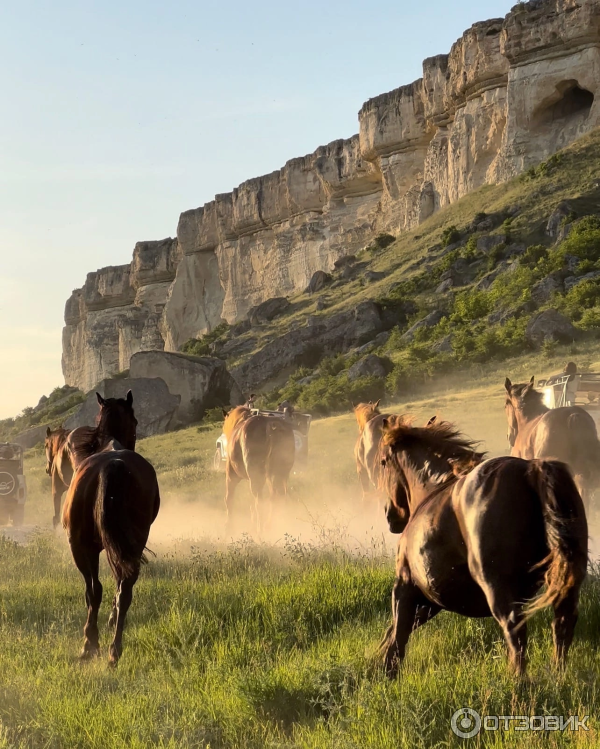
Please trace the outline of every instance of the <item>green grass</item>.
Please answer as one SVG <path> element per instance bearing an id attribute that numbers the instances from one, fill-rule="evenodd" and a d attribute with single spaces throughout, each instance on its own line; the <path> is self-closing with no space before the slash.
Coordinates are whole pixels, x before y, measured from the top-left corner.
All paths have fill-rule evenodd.
<path id="1" fill-rule="evenodd" d="M 407 659 L 397 681 L 385 679 L 374 656 L 389 619 L 395 538 L 387 534 L 380 509 L 361 505 L 352 455 L 357 430 L 351 413 L 313 422 L 309 470 L 292 477 L 290 499 L 281 524 L 267 543 L 257 543 L 243 535 L 227 543 L 222 530 L 223 475 L 209 470 L 219 427 L 193 428 L 141 441 L 139 450 L 158 467 L 163 503 L 150 544 L 158 555 L 142 572 L 129 616 L 123 657 L 116 671 L 108 668 L 106 619 L 113 588 L 105 562 L 100 570 L 105 589 L 101 618 L 102 658 L 82 665 L 77 659 L 85 616 L 83 586 L 62 534 L 48 530 L 52 512 L 41 450 L 27 453 L 26 468 L 31 497 L 25 521 L 45 526 L 26 546 L 0 539 L 0 748 L 212 747 L 410 748 L 463 745 L 449 730 L 452 713 L 463 705 L 491 715 L 590 714 L 592 731 L 586 735 L 528 733 L 483 734 L 471 745 L 490 746 L 596 746 L 600 704 L 597 682 L 600 629 L 600 579 L 593 575 L 585 586 L 576 641 L 568 670 L 561 676 L 550 667 L 551 643 L 548 612 L 537 616 L 531 625 L 529 677 L 518 682 L 509 675 L 501 633 L 495 622 L 442 614 L 411 637 Z M 538 355 L 512 362 L 511 369 L 475 369 L 461 388 L 450 379 L 420 401 L 397 403 L 393 410 L 410 411 L 422 422 L 435 412 L 453 420 L 494 454 L 505 450 L 502 380 L 506 372 L 516 380 L 556 370 L 562 351 L 552 360 Z M 250 495 L 243 485 L 238 496 L 242 516 Z M 589 361 L 598 362 L 600 351 L 593 352 Z"/>

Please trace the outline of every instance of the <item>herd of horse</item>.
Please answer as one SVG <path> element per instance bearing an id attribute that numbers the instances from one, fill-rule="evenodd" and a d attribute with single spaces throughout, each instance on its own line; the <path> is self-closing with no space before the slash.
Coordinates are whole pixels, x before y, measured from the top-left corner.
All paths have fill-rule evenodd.
<path id="1" fill-rule="evenodd" d="M 510 665 L 517 675 L 526 669 L 527 620 L 538 610 L 552 606 L 555 662 L 563 666 L 574 635 L 580 591 L 589 563 L 587 514 L 591 497 L 600 480 L 600 444 L 592 417 L 578 406 L 547 410 L 532 382 L 513 385 L 507 378 L 505 402 L 511 455 L 489 459 L 451 424 L 434 417 L 420 428 L 404 415 L 382 413 L 378 403 L 360 404 L 354 408 L 359 432 L 355 450 L 357 470 L 364 497 L 373 493 L 383 498 L 389 531 L 400 535 L 392 597 L 392 623 L 380 645 L 386 672 L 393 677 L 402 662 L 410 634 L 444 609 L 470 617 L 494 617 L 501 626 L 508 648 Z M 158 514 L 160 499 L 156 474 L 150 463 L 135 451 L 137 425 L 131 393 L 124 399 L 98 399 L 99 409 L 96 428 L 82 427 L 72 431 L 48 429 L 45 447 L 54 503 L 54 526 L 59 525 L 62 494 L 67 493 L 61 515 L 75 562 L 85 581 L 88 612 L 82 658 L 99 653 L 98 616 L 103 591 L 98 577 L 99 555 L 104 548 L 117 585 L 109 623 L 116 628 L 108 659 L 115 665 L 121 655 L 123 628 L 153 522 Z M 294 431 L 289 421 L 254 412 L 246 405 L 226 411 L 223 430 L 227 440 L 225 507 L 230 528 L 236 486 L 247 479 L 253 498 L 253 519 L 258 532 L 268 523 L 274 498 L 285 496 L 295 456 Z"/>

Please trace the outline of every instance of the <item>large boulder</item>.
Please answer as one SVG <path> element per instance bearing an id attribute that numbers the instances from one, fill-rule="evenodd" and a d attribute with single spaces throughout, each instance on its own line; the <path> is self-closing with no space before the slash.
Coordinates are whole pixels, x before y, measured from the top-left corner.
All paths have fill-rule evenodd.
<path id="1" fill-rule="evenodd" d="M 566 221 L 573 217 L 573 208 L 570 203 L 566 201 L 561 201 L 556 207 L 549 218 L 546 227 L 546 234 L 553 239 L 558 239 L 560 231 Z"/>
<path id="2" fill-rule="evenodd" d="M 26 430 L 10 440 L 12 442 L 18 444 L 25 449 L 31 448 L 44 441 L 46 436 L 47 425 L 45 423 L 44 425 L 36 426 Z"/>
<path id="3" fill-rule="evenodd" d="M 152 378 L 131 376 L 130 378 L 106 379 L 100 382 L 93 391 L 89 393 L 86 399 L 79 409 L 64 422 L 63 426 L 68 429 L 72 429 L 82 426 L 95 426 L 98 409 L 96 391 L 106 398 L 124 398 L 130 389 L 133 394 L 133 406 L 138 423 L 137 432 L 138 437 L 142 438 L 166 432 L 176 425 L 176 416 L 181 400 L 179 396 L 171 393 L 164 380 L 157 377 Z"/>
<path id="4" fill-rule="evenodd" d="M 416 333 L 419 329 L 433 327 L 441 321 L 445 315 L 441 310 L 435 310 L 411 326 L 402 336 L 402 340 L 410 342 L 414 339 Z"/>
<path id="5" fill-rule="evenodd" d="M 243 402 L 242 394 L 238 385 L 227 369 L 224 360 L 212 357 L 195 357 L 182 354 L 159 351 L 148 351 L 135 353 L 130 360 L 130 373 L 132 377 L 159 378 L 165 382 L 170 392 L 181 398 L 175 416 L 175 425 L 185 425 L 201 419 L 206 409 L 239 404 Z"/>
<path id="6" fill-rule="evenodd" d="M 389 359 L 371 354 L 357 362 L 348 369 L 348 380 L 353 381 L 361 377 L 373 376 L 381 378 L 386 377 L 393 368 L 393 364 Z"/>
<path id="7" fill-rule="evenodd" d="M 321 270 L 314 272 L 312 277 L 306 290 L 309 293 L 314 293 L 319 291 L 326 285 L 331 282 L 332 278 L 331 275 Z"/>
<path id="8" fill-rule="evenodd" d="M 531 289 L 531 298 L 538 304 L 543 304 L 551 299 L 554 294 L 563 290 L 563 284 L 560 272 L 554 272 L 537 282 Z"/>
<path id="9" fill-rule="evenodd" d="M 248 319 L 251 325 L 255 326 L 272 320 L 289 309 L 290 303 L 286 297 L 277 297 L 269 299 L 262 303 L 250 309 L 248 313 Z"/>
<path id="10" fill-rule="evenodd" d="M 546 341 L 553 341 L 567 343 L 572 342 L 577 336 L 577 331 L 566 317 L 554 309 L 548 309 L 532 317 L 527 326 L 526 331 L 526 337 L 530 344 L 535 347 L 539 347 Z"/>

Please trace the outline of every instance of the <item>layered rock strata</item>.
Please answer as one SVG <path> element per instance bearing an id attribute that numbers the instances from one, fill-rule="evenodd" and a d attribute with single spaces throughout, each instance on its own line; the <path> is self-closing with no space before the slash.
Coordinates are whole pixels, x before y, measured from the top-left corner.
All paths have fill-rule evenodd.
<path id="1" fill-rule="evenodd" d="M 126 368 L 134 352 L 153 349 L 175 351 L 187 340 L 210 330 L 223 319 L 231 323 L 243 318 L 251 308 L 268 299 L 303 290 L 316 270 L 330 271 L 339 258 L 354 252 L 380 231 L 402 232 L 419 224 L 435 212 L 482 185 L 506 180 L 544 159 L 600 123 L 600 105 L 596 96 L 600 82 L 600 0 L 534 0 L 516 5 L 506 17 L 475 24 L 453 46 L 449 54 L 425 59 L 422 79 L 365 102 L 359 113 L 359 133 L 350 139 L 333 142 L 304 157 L 290 160 L 281 170 L 251 180 L 180 217 L 176 240 L 136 244 L 133 263 L 92 273 L 66 304 L 62 365 L 67 383 L 87 390 L 101 378 Z"/>

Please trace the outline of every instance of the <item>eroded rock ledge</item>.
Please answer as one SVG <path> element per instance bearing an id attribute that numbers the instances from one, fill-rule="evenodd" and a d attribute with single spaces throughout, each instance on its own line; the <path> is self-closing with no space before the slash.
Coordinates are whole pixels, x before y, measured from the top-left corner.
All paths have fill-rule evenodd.
<path id="1" fill-rule="evenodd" d="M 66 383 L 87 390 L 103 378 L 128 368 L 131 356 L 140 350 L 177 350 L 187 340 L 211 329 L 223 319 L 233 323 L 262 301 L 304 289 L 315 270 L 330 270 L 336 260 L 359 249 L 378 231 L 400 232 L 414 227 L 441 208 L 484 184 L 504 181 L 544 159 L 600 123 L 600 105 L 596 97 L 600 83 L 600 0 L 536 0 L 515 6 L 506 17 L 474 24 L 453 46 L 449 54 L 425 59 L 422 79 L 367 101 L 359 112 L 359 135 L 318 148 L 313 154 L 291 160 L 280 170 L 248 181 L 199 208 L 181 214 L 176 239 L 137 243 L 131 265 L 105 268 L 88 275 L 84 288 L 76 290 L 66 304 L 63 338 L 63 369 Z"/>

